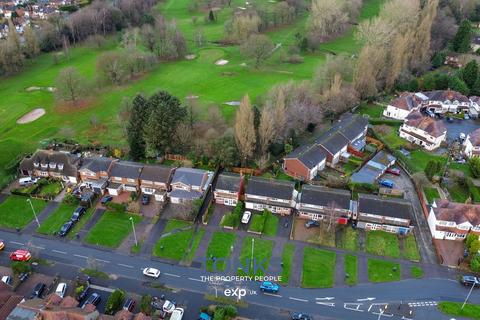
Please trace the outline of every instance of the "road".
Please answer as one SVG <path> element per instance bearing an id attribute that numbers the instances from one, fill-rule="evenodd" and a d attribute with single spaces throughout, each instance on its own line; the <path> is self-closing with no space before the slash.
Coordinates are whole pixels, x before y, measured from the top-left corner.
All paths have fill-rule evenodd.
<path id="1" fill-rule="evenodd" d="M 439 301 L 463 301 L 468 291 L 456 281 L 453 272 L 451 279 L 428 278 L 419 280 L 406 280 L 393 283 L 371 284 L 362 284 L 352 287 L 338 287 L 326 289 L 309 289 L 290 287 L 282 287 L 278 295 L 269 295 L 260 293 L 258 289 L 258 282 L 247 281 L 241 282 L 226 282 L 216 285 L 202 281 L 202 277 L 213 275 L 202 269 L 167 264 L 140 257 L 134 257 L 83 246 L 77 244 L 32 236 L 0 231 L 0 237 L 6 242 L 6 252 L 0 254 L 0 264 L 8 264 L 7 252 L 29 245 L 35 249 L 41 258 L 54 261 L 56 266 L 83 268 L 88 266 L 88 260 L 96 259 L 100 270 L 116 276 L 119 283 L 133 281 L 144 283 L 146 280 L 140 270 L 146 266 L 158 268 L 162 271 L 161 278 L 153 281 L 166 287 L 178 289 L 196 293 L 209 293 L 214 294 L 215 287 L 219 295 L 223 295 L 225 289 L 245 288 L 247 292 L 246 296 L 241 298 L 251 304 L 284 310 L 301 311 L 325 317 L 337 319 L 378 319 L 378 309 L 386 303 L 414 303 L 416 319 L 451 319 L 438 313 L 434 304 Z M 480 303 L 480 290 L 474 292 L 469 300 L 473 303 Z M 400 317 L 389 317 L 393 320 Z"/>

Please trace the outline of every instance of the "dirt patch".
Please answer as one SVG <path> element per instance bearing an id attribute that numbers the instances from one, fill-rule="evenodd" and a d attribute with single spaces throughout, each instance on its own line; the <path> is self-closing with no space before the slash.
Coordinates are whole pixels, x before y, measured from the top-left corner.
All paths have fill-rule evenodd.
<path id="1" fill-rule="evenodd" d="M 80 111 L 82 111 L 91 107 L 95 106 L 97 100 L 93 99 L 85 99 L 83 100 L 77 101 L 75 104 L 69 103 L 58 104 L 55 109 L 60 113 L 64 113 L 64 114 L 68 113 L 72 113 Z"/>
<path id="2" fill-rule="evenodd" d="M 216 65 L 220 65 L 220 66 L 228 64 L 229 62 L 228 60 L 220 59 L 221 60 L 217 60 L 215 63 Z"/>
<path id="3" fill-rule="evenodd" d="M 38 119 L 43 116 L 46 112 L 45 109 L 41 108 L 37 108 L 22 116 L 22 117 L 17 120 L 17 124 L 24 124 L 32 122 Z"/>

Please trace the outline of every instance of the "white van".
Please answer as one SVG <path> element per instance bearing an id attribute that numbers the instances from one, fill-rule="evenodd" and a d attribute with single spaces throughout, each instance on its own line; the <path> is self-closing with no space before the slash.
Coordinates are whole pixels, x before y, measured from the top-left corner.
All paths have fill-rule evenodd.
<path id="1" fill-rule="evenodd" d="M 55 295 L 56 293 L 59 297 L 64 298 L 66 291 L 67 287 L 66 283 L 59 283 L 55 291 Z"/>
<path id="2" fill-rule="evenodd" d="M 170 320 L 182 320 L 184 312 L 184 309 L 180 308 L 175 308 L 171 315 Z"/>
<path id="3" fill-rule="evenodd" d="M 21 186 L 25 186 L 33 184 L 37 182 L 37 179 L 35 178 L 30 177 L 26 177 L 24 178 L 20 178 L 19 181 L 19 185 Z"/>

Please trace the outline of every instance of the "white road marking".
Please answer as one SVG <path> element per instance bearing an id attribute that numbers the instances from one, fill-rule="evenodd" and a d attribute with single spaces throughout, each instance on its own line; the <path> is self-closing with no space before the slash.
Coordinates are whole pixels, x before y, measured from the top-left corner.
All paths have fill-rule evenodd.
<path id="1" fill-rule="evenodd" d="M 200 282 L 204 282 L 204 281 L 200 279 L 192 278 L 189 277 L 188 279 L 194 281 Z"/>
<path id="2" fill-rule="evenodd" d="M 14 241 L 10 241 L 10 243 L 18 245 L 22 245 L 22 246 L 26 244 L 23 243 Z"/>
<path id="3" fill-rule="evenodd" d="M 344 307 L 345 309 L 359 312 L 363 312 L 365 310 L 361 310 L 360 307 L 364 304 L 360 303 L 344 303 Z"/>
<path id="4" fill-rule="evenodd" d="M 290 300 L 293 300 L 303 302 L 308 302 L 308 300 L 306 299 L 297 298 L 293 297 L 289 297 Z"/>
<path id="5" fill-rule="evenodd" d="M 83 255 L 73 254 L 73 256 L 81 258 L 88 259 L 88 257 Z"/>
<path id="6" fill-rule="evenodd" d="M 316 301 L 316 304 L 325 306 L 334 307 L 335 307 L 335 303 L 331 302 L 333 303 L 327 302 L 322 302 Z"/>
<path id="7" fill-rule="evenodd" d="M 371 301 L 377 299 L 373 297 L 366 297 L 368 298 L 357 299 L 357 301 Z"/>
<path id="8" fill-rule="evenodd" d="M 96 258 L 95 260 L 106 263 L 110 263 L 110 261 Z"/>
<path id="9" fill-rule="evenodd" d="M 116 290 L 110 288 L 96 285 L 90 285 L 90 288 L 97 290 L 108 292 L 112 293 Z"/>
<path id="10" fill-rule="evenodd" d="M 322 298 L 314 298 L 317 300 L 329 300 L 327 301 L 332 300 L 336 298 L 333 297 L 326 297 Z"/>
<path id="11" fill-rule="evenodd" d="M 371 308 L 375 306 L 378 306 L 380 311 L 381 308 L 382 309 L 384 309 L 385 306 L 389 304 L 387 303 L 372 303 L 368 309 L 369 313 L 371 309 Z"/>
<path id="12" fill-rule="evenodd" d="M 117 265 L 128 268 L 135 268 L 133 266 L 120 263 L 117 264 Z"/>
<path id="13" fill-rule="evenodd" d="M 164 275 L 174 277 L 181 277 L 179 275 L 167 273 L 163 273 Z"/>
<path id="14" fill-rule="evenodd" d="M 61 254 L 67 254 L 67 252 L 63 251 L 61 251 L 53 249 L 53 250 L 50 251 Z"/>
<path id="15" fill-rule="evenodd" d="M 281 298 L 282 296 L 281 295 L 270 293 L 264 293 L 264 295 L 265 295 Z"/>
<path id="16" fill-rule="evenodd" d="M 32 248 L 35 248 L 41 250 L 45 250 L 45 247 L 38 246 L 34 245 L 31 245 Z"/>

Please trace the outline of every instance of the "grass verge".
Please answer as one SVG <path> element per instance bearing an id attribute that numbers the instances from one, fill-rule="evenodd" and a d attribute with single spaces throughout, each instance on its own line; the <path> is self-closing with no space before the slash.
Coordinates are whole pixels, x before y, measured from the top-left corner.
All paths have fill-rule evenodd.
<path id="1" fill-rule="evenodd" d="M 293 262 L 293 258 L 295 250 L 295 245 L 292 243 L 286 243 L 283 249 L 282 258 L 282 265 L 281 280 L 280 282 L 285 285 L 287 285 L 289 281 L 292 262 Z"/>
<path id="2" fill-rule="evenodd" d="M 239 259 L 242 269 L 238 270 L 239 275 L 261 276 L 265 275 L 268 270 L 269 265 L 274 243 L 273 241 L 249 236 L 244 238 L 240 255 Z M 253 248 L 253 262 L 252 259 L 252 246 Z"/>
<path id="3" fill-rule="evenodd" d="M 368 259 L 368 275 L 369 281 L 374 282 L 383 282 L 398 281 L 401 279 L 401 275 L 400 264 L 392 262 L 381 260 L 372 259 Z"/>
<path id="4" fill-rule="evenodd" d="M 33 207 L 37 215 L 38 215 L 43 211 L 47 204 L 47 202 L 43 200 L 33 199 L 21 196 L 11 195 L 5 200 L 0 204 L 0 226 L 13 229 L 19 227 L 17 228 L 23 229 L 27 225 L 34 219 L 34 215 L 30 204 L 26 199 L 30 199 Z"/>
<path id="5" fill-rule="evenodd" d="M 332 287 L 334 282 L 334 277 L 336 258 L 335 252 L 331 251 L 323 250 L 310 247 L 305 247 L 304 251 L 302 275 L 301 279 L 302 287 L 311 288 L 323 288 Z"/>
<path id="6" fill-rule="evenodd" d="M 345 281 L 346 284 L 352 286 L 352 285 L 356 285 L 358 281 L 358 260 L 357 256 L 347 254 L 344 259 Z"/>
<path id="7" fill-rule="evenodd" d="M 480 305 L 476 304 L 466 304 L 462 311 L 461 307 L 463 303 L 459 302 L 440 302 L 437 307 L 442 313 L 455 316 L 459 316 L 468 318 L 473 319 L 480 319 Z"/>
<path id="8" fill-rule="evenodd" d="M 211 272 L 225 271 L 227 264 L 224 260 L 229 258 L 233 249 L 234 243 L 235 245 L 236 236 L 235 234 L 217 231 L 213 233 L 212 238 L 210 241 L 207 251 L 205 259 L 207 260 L 206 265 L 207 270 Z M 214 262 L 214 258 L 219 258 L 223 260 L 221 260 Z"/>

